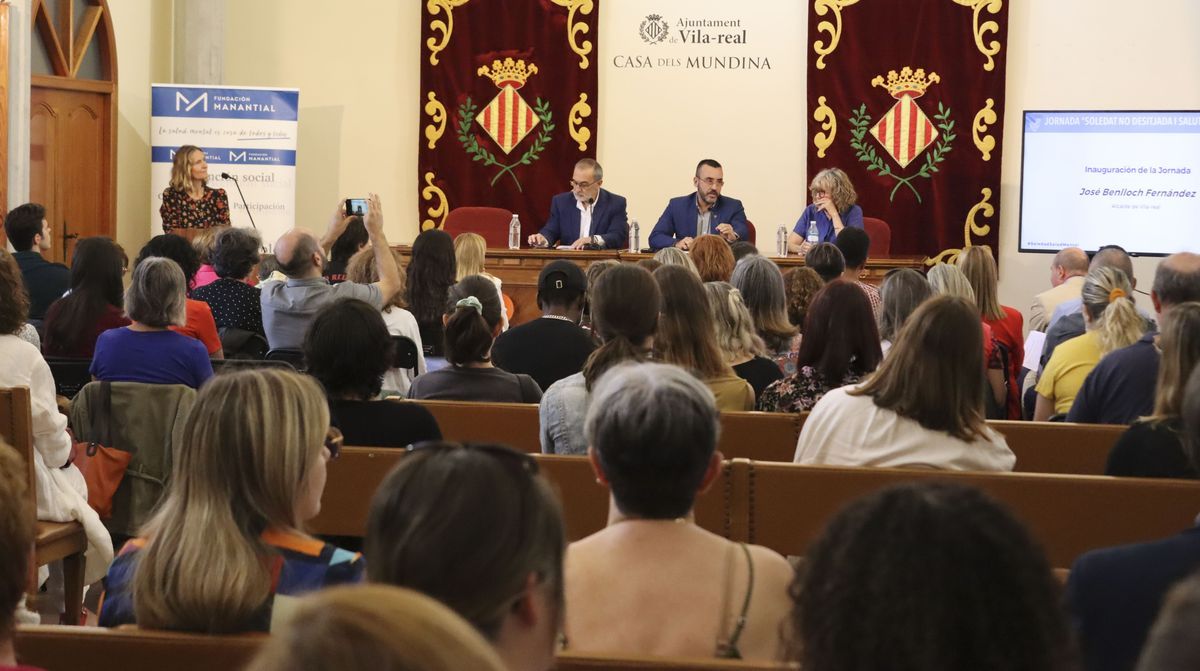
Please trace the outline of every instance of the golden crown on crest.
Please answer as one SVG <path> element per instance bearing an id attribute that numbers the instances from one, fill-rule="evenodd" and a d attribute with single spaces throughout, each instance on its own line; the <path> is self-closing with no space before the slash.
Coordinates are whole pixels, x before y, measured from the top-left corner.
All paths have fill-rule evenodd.
<path id="1" fill-rule="evenodd" d="M 490 77 L 498 88 L 502 88 L 506 85 L 510 85 L 515 89 L 521 88 L 530 76 L 538 72 L 537 66 L 531 63 L 527 65 L 524 60 L 516 60 L 509 58 L 505 58 L 502 63 L 499 59 L 493 61 L 491 66 L 484 65 L 477 69 L 477 75 Z"/>
<path id="2" fill-rule="evenodd" d="M 894 70 L 888 71 L 886 82 L 882 76 L 876 76 L 871 82 L 871 86 L 880 86 L 888 90 L 891 96 L 898 99 L 906 93 L 913 98 L 920 97 L 932 83 L 940 82 L 940 78 L 935 72 L 930 72 L 927 77 L 923 68 L 918 68 L 915 72 L 908 66 L 902 68 L 899 74 Z"/>

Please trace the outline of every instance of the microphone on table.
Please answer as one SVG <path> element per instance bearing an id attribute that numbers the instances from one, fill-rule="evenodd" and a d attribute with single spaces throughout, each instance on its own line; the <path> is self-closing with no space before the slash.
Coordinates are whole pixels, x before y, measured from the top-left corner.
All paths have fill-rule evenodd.
<path id="1" fill-rule="evenodd" d="M 221 178 L 227 180 L 234 181 L 245 210 L 251 223 L 253 229 L 257 232 L 257 228 L 247 202 L 241 189 L 238 179 L 226 172 L 223 172 L 219 174 Z M 260 251 L 265 253 L 266 249 L 264 244 L 260 242 Z"/>

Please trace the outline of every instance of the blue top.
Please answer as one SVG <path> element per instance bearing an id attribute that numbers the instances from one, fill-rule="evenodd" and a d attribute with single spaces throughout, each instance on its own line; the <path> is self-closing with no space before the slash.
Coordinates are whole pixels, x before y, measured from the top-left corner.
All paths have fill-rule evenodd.
<path id="1" fill-rule="evenodd" d="M 824 211 L 819 209 L 815 205 L 809 204 L 802 213 L 795 226 L 793 232 L 799 235 L 803 238 L 807 238 L 807 233 L 810 221 L 816 219 L 819 236 L 818 242 L 835 242 L 836 237 L 832 220 Z M 845 212 L 840 213 L 843 226 L 864 229 L 862 210 L 858 205 L 853 205 Z"/>
<path id="2" fill-rule="evenodd" d="M 198 388 L 214 374 L 206 348 L 201 341 L 170 331 L 138 332 L 125 327 L 107 330 L 98 337 L 90 370 L 91 375 L 98 380 L 113 382 L 136 382 L 158 384 L 180 384 Z"/>
<path id="3" fill-rule="evenodd" d="M 671 199 L 649 236 L 649 246 L 654 250 L 673 246 L 679 240 L 689 237 L 695 237 L 699 212 L 696 191 L 687 195 Z M 718 225 L 726 222 L 731 225 L 740 240 L 748 240 L 749 231 L 745 212 L 741 201 L 721 195 L 711 209 L 712 215 L 710 222 L 711 232 L 715 233 Z"/>
<path id="4" fill-rule="evenodd" d="M 1155 332 L 1148 332 L 1138 342 L 1105 355 L 1085 379 L 1067 416 L 1067 422 L 1117 424 L 1130 424 L 1139 417 L 1150 415 L 1153 411 L 1160 357 L 1154 343 Z"/>
<path id="5" fill-rule="evenodd" d="M 628 232 L 627 202 L 625 198 L 602 189 L 600 190 L 593 207 L 589 236 L 600 235 L 604 240 L 604 249 L 621 249 L 627 244 Z M 577 204 L 577 200 L 571 191 L 555 195 L 552 199 L 549 218 L 540 233 L 551 246 L 558 244 L 570 245 L 580 238 L 581 212 Z"/>

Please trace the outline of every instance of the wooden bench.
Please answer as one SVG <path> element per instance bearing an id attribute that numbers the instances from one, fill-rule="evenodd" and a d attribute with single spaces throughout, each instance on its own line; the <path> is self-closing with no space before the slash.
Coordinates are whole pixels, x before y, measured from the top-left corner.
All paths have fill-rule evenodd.
<path id="1" fill-rule="evenodd" d="M 17 628 L 15 645 L 19 663 L 52 671 L 158 671 L 210 671 L 217 669 L 236 671 L 245 668 L 267 639 L 264 635 L 213 636 L 133 629 L 121 630 L 56 626 L 23 626 Z M 616 671 L 774 671 L 797 668 L 793 666 L 711 660 L 635 658 L 561 654 L 555 667 L 560 671 L 598 671 L 604 669 Z"/>

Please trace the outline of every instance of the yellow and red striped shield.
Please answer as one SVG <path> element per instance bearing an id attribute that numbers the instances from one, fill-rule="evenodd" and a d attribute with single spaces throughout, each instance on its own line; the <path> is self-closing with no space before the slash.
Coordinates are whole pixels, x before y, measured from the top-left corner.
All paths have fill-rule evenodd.
<path id="1" fill-rule="evenodd" d="M 938 131 L 909 94 L 904 93 L 883 118 L 871 128 L 870 132 L 901 167 L 905 167 L 938 138 Z"/>
<path id="2" fill-rule="evenodd" d="M 540 121 L 532 109 L 512 86 L 507 84 L 501 88 L 499 93 L 476 115 L 476 120 L 486 132 L 496 142 L 506 155 L 527 136 Z"/>

